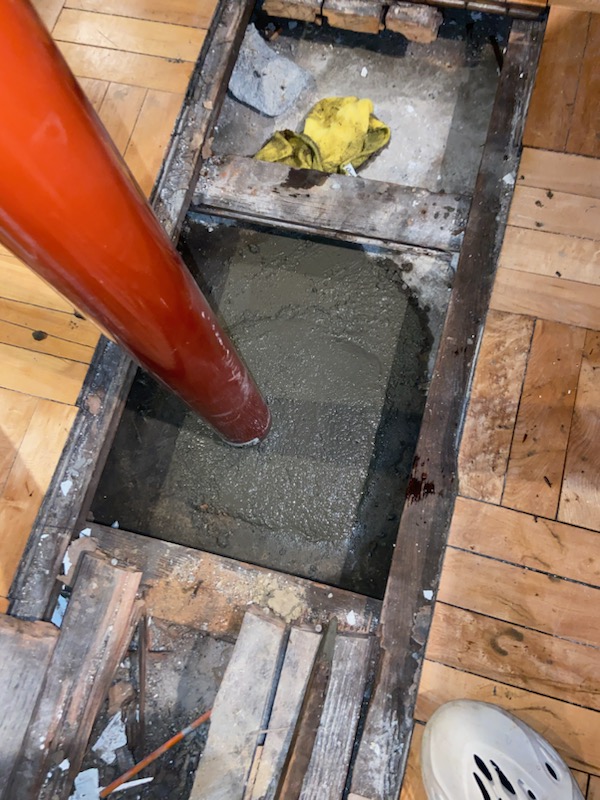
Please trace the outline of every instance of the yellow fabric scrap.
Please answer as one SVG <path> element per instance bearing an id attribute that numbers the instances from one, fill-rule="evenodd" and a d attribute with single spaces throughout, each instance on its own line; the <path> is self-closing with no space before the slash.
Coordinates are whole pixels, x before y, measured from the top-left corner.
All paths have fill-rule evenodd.
<path id="1" fill-rule="evenodd" d="M 348 164 L 355 169 L 364 163 L 369 157 L 383 148 L 389 142 L 391 134 L 389 127 L 374 116 L 374 108 L 371 100 L 352 97 L 334 97 L 321 100 L 312 109 L 306 119 L 302 133 L 285 130 L 276 132 L 255 156 L 258 160 L 281 163 L 297 168 L 313 169 L 329 173 L 346 173 Z"/>

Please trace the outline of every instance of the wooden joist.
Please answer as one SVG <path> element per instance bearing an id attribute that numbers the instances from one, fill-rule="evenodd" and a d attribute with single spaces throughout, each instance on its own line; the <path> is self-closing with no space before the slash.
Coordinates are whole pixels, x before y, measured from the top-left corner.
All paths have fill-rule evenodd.
<path id="1" fill-rule="evenodd" d="M 409 2 L 399 2 L 390 6 L 385 18 L 385 29 L 402 34 L 407 39 L 421 43 L 429 43 L 435 41 L 438 31 L 443 19 L 441 12 L 432 6 L 422 5 Z"/>
<path id="2" fill-rule="evenodd" d="M 325 0 L 321 13 L 331 26 L 359 32 L 377 34 L 383 28 L 384 4 L 381 0 Z"/>
<path id="3" fill-rule="evenodd" d="M 74 777 L 78 774 L 94 721 L 105 698 L 116 668 L 126 651 L 140 612 L 140 606 L 136 598 L 141 574 L 130 569 L 116 568 L 107 560 L 85 553 L 79 566 L 73 591 L 63 621 L 60 634 L 47 665 L 44 681 L 23 742 L 20 757 L 9 782 L 8 797 L 26 800 L 61 800 L 68 797 Z"/>
<path id="4" fill-rule="evenodd" d="M 300 21 L 313 23 L 320 22 L 321 18 L 321 9 L 323 4 L 323 0 L 265 0 L 263 7 L 263 11 L 273 16 L 281 17 Z"/>

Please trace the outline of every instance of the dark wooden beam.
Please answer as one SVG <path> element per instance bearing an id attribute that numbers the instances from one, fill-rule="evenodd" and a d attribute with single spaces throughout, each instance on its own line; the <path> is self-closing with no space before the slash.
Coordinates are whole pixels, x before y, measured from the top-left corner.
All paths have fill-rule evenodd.
<path id="1" fill-rule="evenodd" d="M 428 396 L 384 602 L 380 635 L 381 655 L 375 687 L 353 773 L 351 796 L 354 800 L 387 800 L 398 797 L 407 757 L 420 672 L 434 604 L 423 590 L 435 592 L 457 489 L 457 453 L 477 349 L 481 338 L 519 160 L 523 125 L 534 80 L 544 29 L 543 23 L 514 22 L 495 101 L 440 346 Z"/>

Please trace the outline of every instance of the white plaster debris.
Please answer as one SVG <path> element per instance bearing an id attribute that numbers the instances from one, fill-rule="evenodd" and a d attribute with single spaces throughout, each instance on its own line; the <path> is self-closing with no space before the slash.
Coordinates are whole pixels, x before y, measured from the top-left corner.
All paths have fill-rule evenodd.
<path id="1" fill-rule="evenodd" d="M 115 520 L 111 525 L 112 528 L 117 529 L 119 528 L 119 524 L 118 520 Z"/>
<path id="2" fill-rule="evenodd" d="M 43 540 L 49 537 L 49 534 L 45 533 L 46 534 L 42 534 L 40 538 Z"/>
<path id="3" fill-rule="evenodd" d="M 79 532 L 79 538 L 90 537 L 92 532 L 90 528 L 85 528 Z"/>
<path id="4" fill-rule="evenodd" d="M 75 778 L 74 785 L 75 792 L 71 795 L 70 800 L 98 800 L 99 796 L 99 774 L 98 769 L 94 768 L 83 771 Z"/>
<path id="5" fill-rule="evenodd" d="M 503 183 L 508 186 L 514 186 L 515 184 L 515 175 L 512 173 L 507 173 L 502 179 Z"/>
<path id="6" fill-rule="evenodd" d="M 357 617 L 356 613 L 352 610 L 351 611 L 347 613 L 346 618 L 347 623 L 351 626 L 355 626 L 357 622 Z"/>
<path id="7" fill-rule="evenodd" d="M 112 558 L 110 562 L 112 566 L 117 566 L 118 564 L 118 560 L 116 558 Z"/>
<path id="8" fill-rule="evenodd" d="M 72 566 L 72 562 L 69 555 L 67 550 L 64 555 L 62 564 L 63 570 L 63 576 L 67 576 Z"/>
<path id="9" fill-rule="evenodd" d="M 66 480 L 61 482 L 60 487 L 62 494 L 66 497 L 71 489 L 73 485 L 73 481 L 69 479 Z"/>
<path id="10" fill-rule="evenodd" d="M 149 783 L 154 780 L 154 776 L 150 776 L 152 777 L 148 777 L 134 780 L 123 784 L 114 790 L 111 794 L 115 794 L 119 792 L 133 788 Z"/>
<path id="11" fill-rule="evenodd" d="M 423 596 L 426 600 L 431 601 L 433 598 L 433 591 L 431 590 L 423 590 Z"/>
<path id="12" fill-rule="evenodd" d="M 59 595 L 56 606 L 54 610 L 52 615 L 51 622 L 57 627 L 61 627 L 64 616 L 67 606 L 68 602 L 66 598 L 61 595 Z"/>
<path id="13" fill-rule="evenodd" d="M 362 66 L 364 67 L 361 70 L 361 77 L 365 78 L 368 74 L 368 69 L 366 66 Z"/>
<path id="14" fill-rule="evenodd" d="M 333 593 L 329 592 L 331 593 L 328 593 L 327 597 L 330 599 L 334 598 L 333 597 Z"/>
<path id="15" fill-rule="evenodd" d="M 68 770 L 70 766 L 70 762 L 68 758 L 66 758 L 58 765 L 58 769 L 59 769 L 64 772 Z"/>
<path id="16" fill-rule="evenodd" d="M 120 710 L 111 719 L 102 733 L 92 748 L 106 764 L 110 765 L 114 763 L 116 759 L 116 750 L 127 745 L 127 738 L 125 726 L 122 719 Z"/>

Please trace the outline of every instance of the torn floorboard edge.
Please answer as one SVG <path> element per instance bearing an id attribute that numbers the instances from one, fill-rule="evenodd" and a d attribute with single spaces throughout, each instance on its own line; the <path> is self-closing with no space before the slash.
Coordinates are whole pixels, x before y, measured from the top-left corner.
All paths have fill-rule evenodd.
<path id="1" fill-rule="evenodd" d="M 272 695 L 281 653 L 286 643 L 286 629 L 284 624 L 250 613 L 246 613 L 230 660 L 228 664 L 213 707 L 208 737 L 199 763 L 189 800 L 242 800 L 261 731 L 268 716 L 268 704 Z"/>
<path id="2" fill-rule="evenodd" d="M 204 631 L 213 635 L 235 638 L 249 603 L 288 623 L 316 625 L 324 624 L 333 616 L 338 617 L 339 630 L 357 633 L 371 633 L 378 624 L 381 605 L 380 601 L 344 590 L 211 554 L 118 529 L 90 524 L 93 539 L 110 558 L 141 571 L 144 596 L 149 615 Z"/>
<path id="3" fill-rule="evenodd" d="M 459 251 L 470 201 L 461 195 L 431 193 L 426 190 L 342 175 L 290 168 L 281 164 L 264 162 L 240 156 L 212 157 L 203 165 L 191 211 L 206 214 L 224 215 L 259 223 L 347 240 L 349 235 L 359 241 L 364 238 L 446 251 Z"/>
<path id="4" fill-rule="evenodd" d="M 78 401 L 79 410 L 61 458 L 30 534 L 26 548 L 10 591 L 10 614 L 28 619 L 41 619 L 48 614 L 62 558 L 78 522 L 84 519 L 115 434 L 137 367 L 119 347 L 102 337 L 91 364 Z M 181 222 L 187 211 L 187 205 L 204 146 L 210 134 L 225 93 L 230 74 L 254 4 L 253 0 L 221 0 L 191 81 L 186 99 L 153 193 L 153 207 L 169 236 L 177 242 Z M 71 482 L 71 489 L 65 495 L 60 487 L 66 480 Z"/>
<path id="5" fill-rule="evenodd" d="M 58 634 L 58 629 L 50 623 L 22 621 L 2 614 L 0 618 L 0 701 L 2 708 L 0 719 L 0 800 L 10 800 L 10 796 L 6 791 L 10 775 L 19 755 Z"/>
<path id="6" fill-rule="evenodd" d="M 324 0 L 321 13 L 331 26 L 358 32 L 377 34 L 383 28 L 384 8 L 387 4 L 381 0 Z"/>
<path id="7" fill-rule="evenodd" d="M 419 676 L 433 608 L 431 600 L 423 596 L 424 587 L 435 592 L 457 488 L 457 452 L 473 368 L 488 305 L 520 151 L 522 129 L 534 81 L 544 28 L 543 22 L 515 22 L 512 28 L 489 128 L 442 337 L 426 405 L 384 601 L 380 641 L 382 651 L 374 690 L 353 771 L 351 794 L 367 800 L 387 800 L 398 795 L 407 758 Z"/>
<path id="8" fill-rule="evenodd" d="M 264 0 L 263 11 L 269 15 L 287 18 L 300 21 L 315 23 L 320 21 L 323 0 Z"/>
<path id="9" fill-rule="evenodd" d="M 20 757 L 9 782 L 9 797 L 16 798 L 46 800 L 61 800 L 68 797 L 74 778 L 78 774 L 95 719 L 106 696 L 116 668 L 125 654 L 141 611 L 141 603 L 136 599 L 142 573 L 127 569 L 114 567 L 107 559 L 85 553 L 78 568 L 75 584 L 24 741 Z"/>

